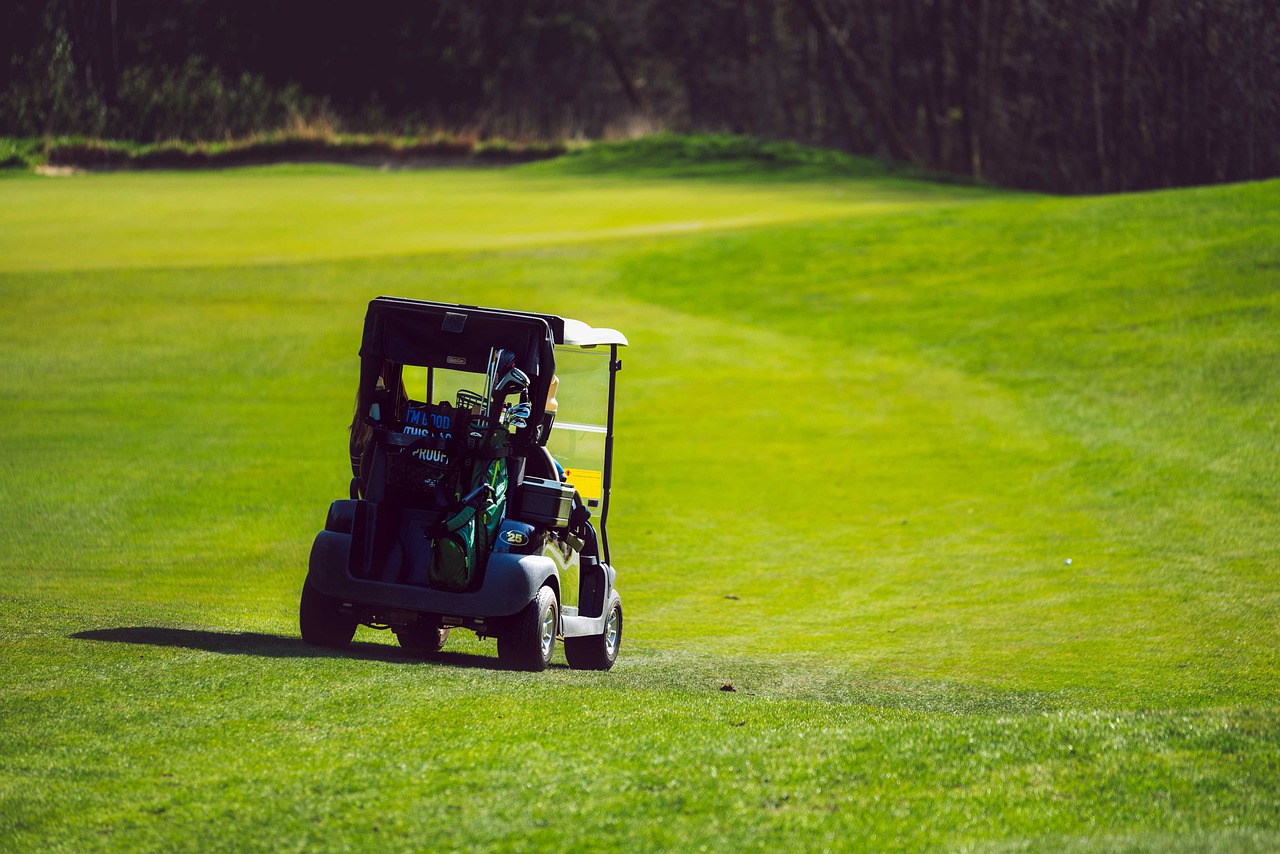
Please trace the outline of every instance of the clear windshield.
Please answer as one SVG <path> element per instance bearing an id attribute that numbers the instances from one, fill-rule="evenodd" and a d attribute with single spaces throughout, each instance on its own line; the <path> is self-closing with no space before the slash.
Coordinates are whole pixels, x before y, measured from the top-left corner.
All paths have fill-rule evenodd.
<path id="1" fill-rule="evenodd" d="M 607 346 L 588 349 L 559 345 L 556 349 L 556 373 L 559 383 L 555 398 L 558 405 L 554 427 L 547 446 L 556 460 L 566 471 L 567 481 L 573 484 L 590 507 L 598 507 L 603 496 L 609 397 L 610 364 L 611 350 Z"/>

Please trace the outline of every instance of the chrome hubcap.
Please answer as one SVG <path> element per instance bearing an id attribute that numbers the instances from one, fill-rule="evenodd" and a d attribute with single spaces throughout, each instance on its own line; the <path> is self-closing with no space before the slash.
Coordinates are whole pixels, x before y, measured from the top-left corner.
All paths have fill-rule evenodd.
<path id="1" fill-rule="evenodd" d="M 541 638 L 541 642 L 542 658 L 549 659 L 551 654 L 555 636 L 555 607 L 547 609 L 543 616 Z"/>
<path id="2" fill-rule="evenodd" d="M 611 611 L 608 621 L 605 633 L 605 647 L 607 655 L 611 658 L 616 654 L 620 631 L 620 611 L 616 608 Z"/>

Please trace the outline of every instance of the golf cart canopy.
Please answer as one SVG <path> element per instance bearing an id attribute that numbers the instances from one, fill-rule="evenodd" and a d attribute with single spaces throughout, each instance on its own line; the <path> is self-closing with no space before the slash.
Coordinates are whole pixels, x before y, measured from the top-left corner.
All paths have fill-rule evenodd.
<path id="1" fill-rule="evenodd" d="M 485 372 L 492 347 L 501 347 L 515 354 L 518 365 L 534 379 L 544 373 L 543 366 L 553 366 L 554 322 L 563 337 L 563 320 L 554 317 L 394 298 L 379 297 L 371 301 L 367 312 L 360 353 L 365 369 L 378 370 L 384 360 L 406 365 L 476 372 Z"/>
<path id="2" fill-rule="evenodd" d="M 489 343 L 517 353 L 517 363 L 533 377 L 546 361 L 551 345 L 590 347 L 601 345 L 627 346 L 624 334 L 609 328 L 594 328 L 580 321 L 549 315 L 482 308 L 473 306 L 430 302 L 382 296 L 371 301 L 367 314 L 360 356 L 370 360 L 383 359 L 405 364 L 460 370 L 483 371 L 487 363 Z"/>
<path id="3" fill-rule="evenodd" d="M 571 319 L 563 319 L 563 335 L 556 340 L 556 344 L 583 347 L 593 347 L 599 345 L 612 345 L 625 346 L 629 343 L 623 334 L 611 328 L 593 328 L 582 322 Z"/>

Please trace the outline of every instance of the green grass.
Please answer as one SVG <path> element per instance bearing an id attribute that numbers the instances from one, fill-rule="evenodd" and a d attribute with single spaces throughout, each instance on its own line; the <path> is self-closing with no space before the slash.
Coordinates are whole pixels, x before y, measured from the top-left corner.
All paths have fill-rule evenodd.
<path id="1" fill-rule="evenodd" d="M 475 172 L 379 173 L 323 166 L 0 181 L 0 543 L 0 850 L 541 849 L 608 844 L 648 849 L 1273 850 L 1280 846 L 1280 463 L 1279 182 L 1107 198 L 1057 199 L 935 185 L 819 164 L 664 169 L 624 157 Z M 621 661 L 610 674 L 496 671 L 493 643 L 456 635 L 438 662 L 408 660 L 385 635 L 362 629 L 350 655 L 321 654 L 297 640 L 295 609 L 311 539 L 347 480 L 345 445 L 363 306 L 378 293 L 553 311 L 626 331 L 611 538 L 628 620 Z"/>

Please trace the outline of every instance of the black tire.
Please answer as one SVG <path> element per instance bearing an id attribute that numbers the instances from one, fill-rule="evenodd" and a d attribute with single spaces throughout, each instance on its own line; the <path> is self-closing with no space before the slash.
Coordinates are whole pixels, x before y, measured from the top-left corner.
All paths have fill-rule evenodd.
<path id="1" fill-rule="evenodd" d="M 357 625 L 356 620 L 340 613 L 338 600 L 316 591 L 309 583 L 305 581 L 301 596 L 299 611 L 299 624 L 302 638 L 305 643 L 316 646 L 339 649 L 347 647 L 354 636 Z"/>
<path id="2" fill-rule="evenodd" d="M 446 627 L 434 628 L 413 627 L 396 631 L 395 633 L 400 645 L 408 654 L 418 657 L 428 657 L 441 651 L 449 635 L 450 629 Z"/>
<path id="3" fill-rule="evenodd" d="M 571 669 L 582 670 L 608 671 L 616 660 L 622 640 L 623 616 L 619 598 L 615 594 L 611 599 L 605 631 L 600 635 L 581 637 L 565 638 L 564 643 L 565 656 Z"/>
<path id="4" fill-rule="evenodd" d="M 533 672 L 540 672 L 546 669 L 551 659 L 559 626 L 558 604 L 554 591 L 544 586 L 527 606 L 514 616 L 498 637 L 498 653 L 500 662 L 508 668 Z"/>

